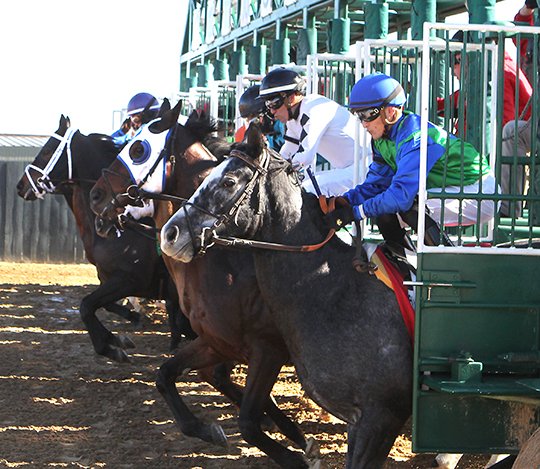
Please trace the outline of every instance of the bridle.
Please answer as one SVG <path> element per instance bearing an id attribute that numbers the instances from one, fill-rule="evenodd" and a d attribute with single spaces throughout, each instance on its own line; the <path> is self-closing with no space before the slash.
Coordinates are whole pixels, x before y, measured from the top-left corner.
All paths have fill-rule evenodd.
<path id="1" fill-rule="evenodd" d="M 190 202 L 187 203 L 181 208 L 184 212 L 193 246 L 200 245 L 196 255 L 204 255 L 208 249 L 214 245 L 229 247 L 243 247 L 292 252 L 309 252 L 317 250 L 324 246 L 335 234 L 335 229 L 330 229 L 325 239 L 320 243 L 309 245 L 290 245 L 233 237 L 221 237 L 215 232 L 221 225 L 231 220 L 236 223 L 240 207 L 252 194 L 257 184 L 259 184 L 259 207 L 255 213 L 259 218 L 262 214 L 262 199 L 260 195 L 264 180 L 269 173 L 269 167 L 271 156 L 269 150 L 265 148 L 258 162 L 245 153 L 239 150 L 232 150 L 229 156 L 241 159 L 253 170 L 253 175 L 237 198 L 232 202 L 230 207 L 223 214 L 217 215 Z M 203 228 L 200 235 L 196 237 L 186 209 L 187 204 L 217 219 L 212 226 Z M 334 209 L 334 198 L 330 198 L 330 205 L 327 205 L 326 197 L 320 196 L 319 201 L 322 210 L 325 214 Z M 291 164 L 284 160 L 284 164 Z"/>
<path id="2" fill-rule="evenodd" d="M 128 185 L 124 192 L 113 195 L 110 201 L 104 207 L 99 216 L 104 218 L 108 212 L 124 207 L 128 205 L 142 206 L 143 199 L 154 199 L 169 200 L 169 198 L 161 194 L 156 194 L 145 191 L 142 188 L 163 160 L 171 163 L 171 174 L 175 171 L 176 157 L 168 149 L 173 148 L 177 137 L 177 125 L 170 129 L 166 138 L 164 147 L 163 148 L 147 173 L 138 183 Z M 110 178 L 112 175 L 126 180 L 126 177 L 108 168 L 102 169 L 102 176 L 109 189 L 110 193 L 114 193 Z M 126 217 L 121 214 L 115 219 L 121 230 L 126 223 Z M 174 196 L 174 200 L 185 200 Z M 134 182 L 129 177 L 129 183 Z M 128 201 L 127 205 L 125 202 L 126 198 Z"/>
<path id="3" fill-rule="evenodd" d="M 58 146 L 43 169 L 33 164 L 28 164 L 25 168 L 24 172 L 36 197 L 42 199 L 46 193 L 53 193 L 57 187 L 50 178 L 49 175 L 55 167 L 65 150 L 67 150 L 67 169 L 68 171 L 67 180 L 72 180 L 73 165 L 71 147 L 71 142 L 74 135 L 78 130 L 73 128 L 68 128 L 63 136 L 56 133 L 52 134 L 50 138 L 55 138 L 60 141 Z M 30 171 L 34 171 L 41 174 L 35 181 L 31 176 Z"/>

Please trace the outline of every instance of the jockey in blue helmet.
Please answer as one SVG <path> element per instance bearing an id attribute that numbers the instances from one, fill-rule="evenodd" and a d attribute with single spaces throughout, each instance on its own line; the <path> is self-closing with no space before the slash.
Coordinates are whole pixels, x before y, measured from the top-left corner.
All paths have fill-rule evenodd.
<path id="1" fill-rule="evenodd" d="M 359 117 L 362 122 L 370 122 L 378 118 L 381 113 L 386 114 L 383 110 L 387 107 L 402 107 L 406 102 L 406 97 L 403 89 L 400 83 L 393 78 L 381 73 L 374 73 L 364 77 L 355 84 L 351 92 L 349 108 Z M 388 116 L 384 115 L 383 118 L 386 122 Z M 387 122 L 388 126 L 395 122 Z"/>
<path id="2" fill-rule="evenodd" d="M 326 220 L 329 226 L 338 227 L 355 219 L 371 218 L 376 221 L 383 236 L 391 247 L 409 247 L 404 231 L 397 217 L 416 230 L 418 217 L 417 196 L 419 189 L 420 159 L 420 116 L 403 109 L 406 99 L 403 87 L 396 79 L 381 73 L 373 73 L 362 78 L 354 86 L 351 93 L 349 107 L 372 137 L 373 161 L 370 166 L 364 182 L 342 195 L 350 203 L 327 215 Z M 427 190 L 441 193 L 443 186 L 446 192 L 462 192 L 479 193 L 480 186 L 484 194 L 496 193 L 497 184 L 486 159 L 471 145 L 448 133 L 440 127 L 428 122 L 427 163 Z M 484 223 L 495 215 L 494 201 L 483 200 L 478 211 L 478 200 L 435 199 L 430 197 L 427 201 L 427 208 L 437 221 L 444 210 L 444 225 L 470 225 L 479 222 Z M 425 241 L 426 245 L 451 244 L 434 220 L 426 215 L 426 232 Z"/>
<path id="3" fill-rule="evenodd" d="M 119 129 L 112 134 L 113 139 L 116 145 L 121 147 L 131 140 L 135 134 L 141 127 L 157 117 L 160 107 L 158 100 L 150 93 L 142 92 L 134 95 L 129 101 L 127 108 L 127 118 Z"/>
<path id="4" fill-rule="evenodd" d="M 133 96 L 130 100 L 127 107 L 127 115 L 132 119 L 132 125 L 134 125 L 134 117 L 140 115 L 140 121 L 139 126 L 147 123 L 156 118 L 160 107 L 158 100 L 150 93 L 142 92 Z"/>

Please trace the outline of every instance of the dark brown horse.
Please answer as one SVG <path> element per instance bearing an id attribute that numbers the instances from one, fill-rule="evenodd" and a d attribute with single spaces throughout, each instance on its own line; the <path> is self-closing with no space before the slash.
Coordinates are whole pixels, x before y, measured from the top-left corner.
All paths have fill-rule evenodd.
<path id="1" fill-rule="evenodd" d="M 101 173 L 116 157 L 118 150 L 108 136 L 97 134 L 84 135 L 70 127 L 69 118 L 61 116 L 58 129 L 42 148 L 17 185 L 18 195 L 26 200 L 35 200 L 47 193 L 62 193 L 73 212 L 88 261 L 95 265 L 101 286 L 81 300 L 80 313 L 96 352 L 116 361 L 127 361 L 128 357 L 124 349 L 135 346 L 128 337 L 113 334 L 98 319 L 96 312 L 101 306 L 137 324 L 141 316 L 114 302 L 128 296 L 135 296 L 153 299 L 166 299 L 173 336 L 171 346 L 177 345 L 183 333 L 194 336 L 184 315 L 179 312 L 176 291 L 156 247 L 156 241 L 132 230 L 127 230 L 118 236 L 105 239 L 96 235 L 94 228 L 94 217 L 89 205 L 89 193 L 92 186 Z M 181 324 L 177 325 L 177 318 Z"/>
<path id="2" fill-rule="evenodd" d="M 183 347 L 159 368 L 157 386 L 173 413 L 181 429 L 185 434 L 220 444 L 226 441 L 222 430 L 217 424 L 205 425 L 194 416 L 182 400 L 175 386 L 176 379 L 188 370 L 206 368 L 231 359 L 248 364 L 247 380 L 240 406 L 239 426 L 246 441 L 260 448 L 283 467 L 296 468 L 309 467 L 306 458 L 300 453 L 291 451 L 267 436 L 261 429 L 261 419 L 265 413 L 272 418 L 282 432 L 300 447 L 306 449 L 306 442 L 300 431 L 271 401 L 270 394 L 282 365 L 288 361 L 289 353 L 273 322 L 257 284 L 252 255 L 244 251 L 214 249 L 206 256 L 185 264 L 166 257 L 166 262 L 177 287 L 182 306 L 199 338 Z M 151 151 L 167 160 L 167 180 L 164 192 L 186 198 L 190 196 L 218 162 L 210 150 L 218 155 L 230 151 L 230 146 L 210 136 L 214 129 L 208 121 L 192 114 L 185 126 L 176 123 L 180 109 L 178 105 L 169 115 L 165 114 L 160 122 L 152 125 L 151 131 L 171 130 L 163 153 L 159 148 Z M 119 198 L 115 194 L 126 194 L 130 180 L 126 167 L 117 160 L 96 184 L 91 195 L 93 212 L 115 218 Z M 161 226 L 178 207 L 178 203 L 160 202 L 156 214 L 156 225 Z M 136 155 L 141 152 L 127 148 L 126 152 Z M 146 179 L 141 175 L 136 182 Z M 152 138 L 141 136 L 148 142 Z"/>

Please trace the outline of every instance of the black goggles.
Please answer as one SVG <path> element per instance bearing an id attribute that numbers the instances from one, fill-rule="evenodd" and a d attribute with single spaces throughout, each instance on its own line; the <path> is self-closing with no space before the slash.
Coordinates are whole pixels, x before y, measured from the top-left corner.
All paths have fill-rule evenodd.
<path id="1" fill-rule="evenodd" d="M 378 118 L 380 115 L 382 107 L 375 107 L 377 108 L 361 109 L 353 109 L 352 112 L 354 114 L 359 118 L 361 122 L 371 122 Z"/>
<path id="2" fill-rule="evenodd" d="M 283 95 L 279 95 L 275 97 L 267 100 L 265 102 L 267 109 L 272 110 L 276 110 L 280 108 L 284 103 L 286 96 Z"/>

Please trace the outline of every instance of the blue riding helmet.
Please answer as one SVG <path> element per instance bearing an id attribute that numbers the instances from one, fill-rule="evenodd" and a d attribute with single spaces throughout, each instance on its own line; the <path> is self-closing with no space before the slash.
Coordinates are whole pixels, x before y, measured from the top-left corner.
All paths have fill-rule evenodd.
<path id="1" fill-rule="evenodd" d="M 353 86 L 349 100 L 349 108 L 356 109 L 361 109 L 380 108 L 386 106 L 402 106 L 406 101 L 406 97 L 403 89 L 399 82 L 393 78 L 380 72 L 378 72 L 364 76 Z"/>
<path id="2" fill-rule="evenodd" d="M 132 116 L 141 113 L 146 110 L 147 111 L 153 111 L 157 114 L 160 108 L 159 103 L 155 97 L 149 93 L 141 92 L 133 96 L 130 100 L 127 107 L 127 115 Z"/>

